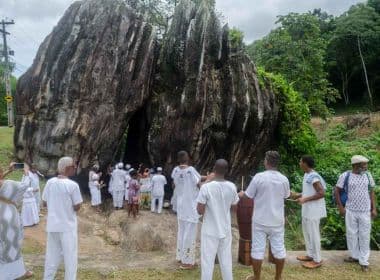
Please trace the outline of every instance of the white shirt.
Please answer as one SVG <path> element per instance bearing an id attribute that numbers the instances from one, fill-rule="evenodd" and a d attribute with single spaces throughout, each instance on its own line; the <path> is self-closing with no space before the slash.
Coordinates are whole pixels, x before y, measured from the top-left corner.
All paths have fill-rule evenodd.
<path id="1" fill-rule="evenodd" d="M 375 187 L 375 183 L 372 176 L 369 172 L 361 174 L 355 174 L 351 172 L 348 182 L 348 190 L 347 197 L 346 208 L 352 211 L 363 212 L 367 212 L 371 210 L 370 189 Z M 344 187 L 344 182 L 348 172 L 343 172 L 345 173 L 341 174 L 337 183 L 337 187 L 343 189 Z"/>
<path id="2" fill-rule="evenodd" d="M 172 175 L 173 180 L 175 185 L 177 198 L 177 215 L 178 219 L 185 221 L 194 223 L 198 223 L 200 217 L 197 212 L 196 208 L 197 204 L 197 199 L 199 192 L 198 183 L 200 182 L 201 178 L 200 174 L 195 170 L 195 168 L 191 166 L 183 169 L 179 167 L 174 168 Z"/>
<path id="3" fill-rule="evenodd" d="M 245 193 L 250 198 L 254 198 L 254 209 L 252 218 L 252 222 L 260 225 L 272 227 L 283 226 L 284 224 L 284 200 L 290 196 L 290 185 L 288 179 L 278 171 L 272 170 L 268 170 L 263 172 L 256 174 L 250 183 Z"/>
<path id="4" fill-rule="evenodd" d="M 83 202 L 79 186 L 77 183 L 69 179 L 62 179 L 55 177 L 47 181 L 47 182 L 43 192 L 42 198 L 47 204 L 48 211 L 47 222 L 47 232 L 67 232 L 77 230 L 77 216 L 73 206 Z"/>
<path id="5" fill-rule="evenodd" d="M 39 193 L 40 189 L 40 184 L 39 177 L 37 173 L 29 172 L 29 176 L 31 181 L 31 185 L 34 191 L 38 191 Z"/>
<path id="6" fill-rule="evenodd" d="M 121 169 L 116 169 L 112 172 L 111 177 L 112 175 L 112 191 L 125 191 L 125 184 L 127 172 Z"/>
<path id="7" fill-rule="evenodd" d="M 152 191 L 152 196 L 156 197 L 160 197 L 164 196 L 164 187 L 167 183 L 166 177 L 164 175 L 160 174 L 157 174 L 153 176 L 151 181 Z"/>
<path id="8" fill-rule="evenodd" d="M 302 217 L 313 220 L 315 219 L 319 219 L 323 218 L 327 216 L 325 198 L 320 199 L 306 202 L 307 203 L 302 204 Z M 315 183 L 320 182 L 323 188 L 326 188 L 325 184 L 317 174 L 314 170 L 312 172 L 304 174 L 303 184 L 302 191 L 302 197 L 309 197 L 314 195 L 317 193 L 313 185 Z"/>
<path id="9" fill-rule="evenodd" d="M 218 238 L 225 238 L 231 235 L 231 215 L 230 210 L 232 205 L 236 205 L 238 203 L 239 199 L 235 185 L 231 182 L 227 181 L 213 181 L 203 185 L 200 190 L 198 197 L 197 202 L 206 205 L 206 207 L 203 219 L 202 230 L 202 234 L 204 234 Z"/>

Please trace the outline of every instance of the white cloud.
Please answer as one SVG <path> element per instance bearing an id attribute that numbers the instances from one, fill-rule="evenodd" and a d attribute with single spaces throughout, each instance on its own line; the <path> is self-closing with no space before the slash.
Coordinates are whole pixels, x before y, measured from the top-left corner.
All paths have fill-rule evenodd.
<path id="1" fill-rule="evenodd" d="M 5 18 L 14 19 L 16 24 L 8 27 L 8 31 L 12 34 L 8 36 L 9 44 L 15 52 L 15 60 L 17 69 L 14 74 L 19 76 L 31 65 L 39 46 L 43 40 L 51 31 L 65 11 L 75 0 L 0 0 L 0 19 Z M 218 11 L 222 12 L 226 20 L 230 26 L 234 26 L 244 31 L 247 42 L 260 38 L 265 35 L 275 26 L 276 16 L 286 14 L 290 12 L 306 12 L 315 8 L 319 8 L 335 15 L 339 15 L 353 4 L 360 2 L 364 2 L 366 0 L 308 0 L 304 1 L 300 0 L 216 0 Z"/>

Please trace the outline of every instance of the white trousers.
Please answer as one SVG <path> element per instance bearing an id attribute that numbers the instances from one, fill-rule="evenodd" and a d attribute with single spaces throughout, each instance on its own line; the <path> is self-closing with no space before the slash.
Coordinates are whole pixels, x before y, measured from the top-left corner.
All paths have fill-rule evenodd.
<path id="1" fill-rule="evenodd" d="M 263 260 L 265 254 L 266 244 L 267 238 L 270 242 L 271 248 L 273 255 L 276 259 L 284 259 L 286 256 L 286 252 L 284 242 L 284 226 L 280 226 L 272 227 L 265 226 L 254 223 L 252 223 L 252 239 L 251 258 L 258 260 Z"/>
<path id="2" fill-rule="evenodd" d="M 113 198 L 113 206 L 116 207 L 122 208 L 123 206 L 124 197 L 125 191 L 119 191 L 113 190 L 112 194 Z"/>
<path id="3" fill-rule="evenodd" d="M 212 280 L 216 255 L 217 255 L 220 266 L 222 277 L 223 280 L 233 280 L 232 267 L 232 256 L 231 249 L 232 237 L 230 236 L 222 239 L 214 237 L 205 234 L 201 234 L 201 280 Z"/>
<path id="4" fill-rule="evenodd" d="M 163 201 L 164 197 L 162 196 L 153 196 L 152 194 L 151 203 L 151 212 L 155 212 L 160 213 L 162 212 Z M 156 206 L 156 203 L 158 203 L 158 206 Z"/>
<path id="5" fill-rule="evenodd" d="M 313 258 L 314 262 L 320 262 L 322 261 L 321 254 L 321 248 L 320 227 L 320 219 L 308 219 L 304 217 L 302 219 L 302 227 L 306 250 L 307 256 Z"/>
<path id="6" fill-rule="evenodd" d="M 78 247 L 77 232 L 75 231 L 71 231 L 67 232 L 47 232 L 47 244 L 44 276 L 44 280 L 54 280 L 57 270 L 63 258 L 64 263 L 65 273 L 64 280 L 76 280 L 77 270 Z"/>
<path id="7" fill-rule="evenodd" d="M 188 264 L 195 265 L 195 249 L 197 233 L 197 223 L 188 222 L 178 219 L 178 223 L 177 246 L 177 251 L 176 260 L 181 261 L 182 264 Z"/>
<path id="8" fill-rule="evenodd" d="M 356 212 L 346 209 L 346 214 L 345 218 L 346 226 L 346 232 L 347 246 L 352 258 L 359 260 L 359 265 L 369 265 L 370 247 L 371 221 L 371 216 L 370 212 Z"/>
<path id="9" fill-rule="evenodd" d="M 36 202 L 38 211 L 40 214 L 41 206 L 41 195 L 40 191 L 36 192 L 35 191 L 34 195 Z"/>
<path id="10" fill-rule="evenodd" d="M 93 186 L 90 187 L 91 201 L 91 205 L 93 206 L 97 206 L 101 204 L 101 193 L 100 189 L 97 188 L 99 187 Z"/>

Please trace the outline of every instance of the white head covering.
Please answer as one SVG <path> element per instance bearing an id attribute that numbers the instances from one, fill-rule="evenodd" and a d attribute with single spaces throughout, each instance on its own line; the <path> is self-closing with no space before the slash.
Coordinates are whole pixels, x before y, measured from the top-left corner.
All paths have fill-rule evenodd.
<path id="1" fill-rule="evenodd" d="M 127 170 L 131 169 L 131 165 L 130 164 L 126 164 L 126 168 Z"/>
<path id="2" fill-rule="evenodd" d="M 117 164 L 117 168 L 120 169 L 122 169 L 124 166 L 125 165 L 121 162 Z"/>
<path id="3" fill-rule="evenodd" d="M 369 159 L 363 156 L 359 155 L 354 155 L 351 159 L 351 164 L 354 165 L 352 164 L 364 163 L 368 163 L 369 161 Z"/>
<path id="4" fill-rule="evenodd" d="M 163 168 L 162 170 L 162 167 L 157 167 L 157 172 L 162 172 Z"/>

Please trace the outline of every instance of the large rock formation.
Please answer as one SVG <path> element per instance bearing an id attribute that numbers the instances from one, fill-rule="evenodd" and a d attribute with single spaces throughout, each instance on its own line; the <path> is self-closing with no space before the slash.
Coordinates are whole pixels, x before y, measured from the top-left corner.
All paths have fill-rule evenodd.
<path id="1" fill-rule="evenodd" d="M 76 157 L 82 170 L 98 160 L 103 167 L 123 157 L 126 161 L 135 162 L 144 161 L 149 164 L 163 165 L 169 170 L 175 163 L 175 153 L 180 149 L 189 150 L 196 165 L 203 170 L 210 168 L 216 157 L 224 157 L 231 162 L 233 176 L 244 174 L 258 165 L 263 153 L 270 145 L 277 124 L 278 110 L 273 92 L 259 86 L 254 65 L 243 52 L 231 50 L 228 38 L 228 28 L 221 26 L 212 6 L 205 0 L 199 6 L 188 0 L 184 0 L 177 6 L 170 29 L 162 41 L 156 39 L 155 28 L 145 22 L 141 16 L 120 0 L 85 0 L 73 4 L 41 46 L 32 66 L 19 80 L 16 97 L 17 117 L 15 138 L 16 154 L 18 158 L 36 162 L 41 170 L 50 173 L 55 171 L 57 159 L 64 154 Z"/>
<path id="2" fill-rule="evenodd" d="M 175 152 L 182 148 L 191 152 L 194 161 L 200 169 L 210 168 L 217 157 L 229 159 L 232 169 L 232 175 L 239 175 L 247 172 L 257 165 L 270 141 L 277 123 L 278 110 L 273 93 L 265 89 L 261 89 L 256 74 L 255 67 L 243 51 L 231 51 L 229 41 L 229 31 L 227 26 L 222 28 L 213 8 L 204 0 L 198 8 L 192 1 L 188 0 L 180 3 L 176 10 L 172 24 L 164 43 L 160 58 L 159 73 L 161 78 L 158 89 L 158 107 L 152 124 L 150 151 L 154 159 L 158 159 L 167 166 L 171 166 L 175 161 Z"/>
<path id="3" fill-rule="evenodd" d="M 20 78 L 17 88 L 16 98 L 17 114 L 15 140 L 16 154 L 19 159 L 34 160 L 42 171 L 53 173 L 56 167 L 56 160 L 63 155 L 71 155 L 78 159 L 81 167 L 87 167 L 89 163 L 98 160 L 103 163 L 111 163 L 132 115 L 144 105 L 151 94 L 151 87 L 155 63 L 156 37 L 154 28 L 148 24 L 121 0 L 95 0 L 75 2 L 66 12 L 53 31 L 43 42 L 31 68 Z"/>

